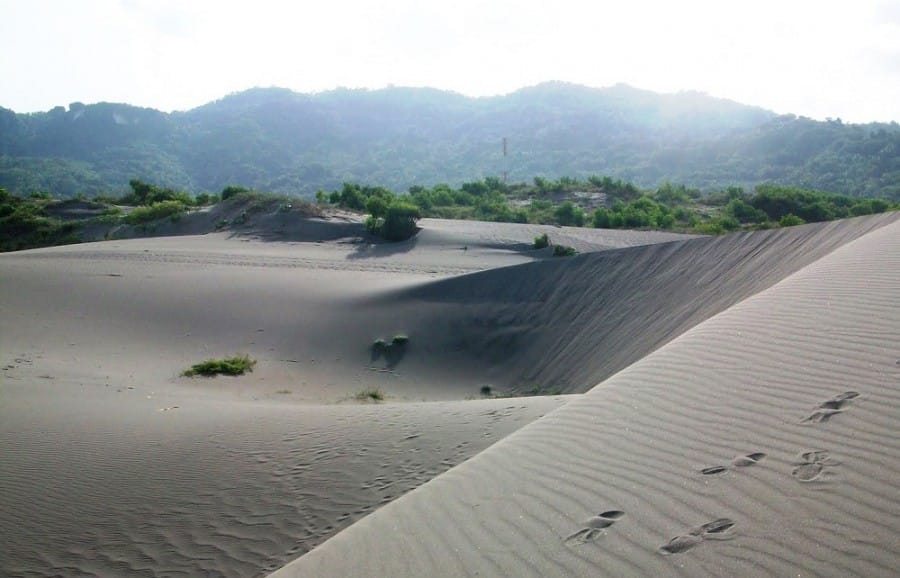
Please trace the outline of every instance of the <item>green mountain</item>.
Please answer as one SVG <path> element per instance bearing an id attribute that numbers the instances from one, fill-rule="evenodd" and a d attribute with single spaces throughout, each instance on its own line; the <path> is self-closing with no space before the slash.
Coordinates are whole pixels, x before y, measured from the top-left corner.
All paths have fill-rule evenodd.
<path id="1" fill-rule="evenodd" d="M 855 125 L 778 114 L 697 93 L 661 95 L 623 85 L 602 89 L 553 82 L 527 88 L 502 96 L 477 99 L 429 88 L 345 89 L 305 95 L 278 88 L 248 90 L 185 112 L 168 113 L 121 104 L 72 104 L 42 113 L 20 114 L 0 107 L 0 186 L 17 195 L 42 190 L 64 195 L 124 192 L 131 178 L 195 192 L 219 190 L 231 183 L 262 190 L 303 194 L 339 188 L 342 182 L 365 182 L 405 191 L 413 184 L 459 183 L 507 173 L 510 181 L 530 181 L 535 175 L 550 178 L 607 175 L 649 188 L 668 180 L 704 190 L 716 190 L 731 185 L 752 186 L 761 182 L 782 183 L 852 195 L 900 197 L 900 124 Z"/>

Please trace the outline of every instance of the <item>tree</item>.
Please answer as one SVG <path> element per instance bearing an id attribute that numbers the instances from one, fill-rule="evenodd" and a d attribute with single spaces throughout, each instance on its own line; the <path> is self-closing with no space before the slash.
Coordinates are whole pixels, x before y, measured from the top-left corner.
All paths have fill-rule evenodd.
<path id="1" fill-rule="evenodd" d="M 566 201 L 555 207 L 554 216 L 558 224 L 565 226 L 583 226 L 584 222 L 584 213 L 582 209 L 570 201 Z"/>

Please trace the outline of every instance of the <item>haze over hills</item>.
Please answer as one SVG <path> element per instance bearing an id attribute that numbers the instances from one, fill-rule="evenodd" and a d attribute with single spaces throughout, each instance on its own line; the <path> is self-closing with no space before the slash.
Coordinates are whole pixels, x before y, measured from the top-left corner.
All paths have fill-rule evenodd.
<path id="1" fill-rule="evenodd" d="M 696 93 L 658 94 L 622 85 L 601 89 L 553 82 L 522 89 L 502 97 L 474 98 L 429 88 L 345 89 L 306 95 L 279 88 L 258 88 L 231 95 L 189 111 L 169 113 L 122 104 L 72 104 L 43 113 L 21 114 L 0 107 L 0 186 L 20 195 L 39 190 L 65 195 L 122 192 L 132 177 L 190 191 L 217 191 L 231 183 L 263 190 L 304 194 L 337 188 L 345 181 L 366 182 L 404 191 L 413 184 L 458 183 L 507 172 L 511 181 L 528 181 L 535 177 L 610 175 L 649 188 L 667 180 L 706 190 L 768 182 L 790 184 L 846 194 L 900 198 L 900 124 L 855 125 L 784 115 Z M 503 158 L 502 140 L 507 138 L 508 156 Z"/>

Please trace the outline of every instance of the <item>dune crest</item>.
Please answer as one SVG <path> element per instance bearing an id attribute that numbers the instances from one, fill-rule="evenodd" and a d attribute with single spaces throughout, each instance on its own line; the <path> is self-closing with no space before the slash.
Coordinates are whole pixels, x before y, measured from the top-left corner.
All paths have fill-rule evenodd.
<path id="1" fill-rule="evenodd" d="M 395 576 L 546 575 L 651 575 L 680 576 L 779 575 L 800 572 L 821 576 L 890 576 L 900 564 L 900 426 L 896 420 L 900 412 L 900 308 L 896 307 L 900 277 L 900 223 L 895 220 L 837 248 L 770 287 L 724 310 L 609 378 L 584 395 L 369 516 L 276 573 L 272 577 L 351 575 Z M 566 539 L 588 527 L 584 521 L 604 509 L 626 514 L 578 545 Z M 730 461 L 731 465 L 713 477 L 700 470 Z M 825 411 L 829 419 L 808 419 Z"/>

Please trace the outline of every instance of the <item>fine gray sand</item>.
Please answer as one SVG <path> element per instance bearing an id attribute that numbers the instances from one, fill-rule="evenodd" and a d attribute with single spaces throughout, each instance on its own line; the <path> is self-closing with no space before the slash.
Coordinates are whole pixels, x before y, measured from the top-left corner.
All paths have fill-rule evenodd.
<path id="1" fill-rule="evenodd" d="M 582 250 L 598 250 L 678 239 L 677 235 L 430 221 L 415 240 L 394 246 L 360 243 L 346 221 L 327 221 L 289 223 L 232 237 L 223 234 L 114 241 L 0 255 L 0 576 L 262 576 L 308 550 L 375 509 L 477 453 L 527 423 L 565 403 L 566 396 L 481 399 L 481 381 L 435 380 L 408 367 L 431 336 L 413 332 L 409 321 L 378 302 L 386 296 L 445 277 L 545 259 L 548 253 L 529 250 L 530 239 L 545 230 L 555 239 L 576 239 Z M 258 361 L 254 372 L 238 378 L 192 379 L 178 375 L 193 362 L 246 351 Z M 411 338 L 403 359 L 372 359 L 372 341 L 408 332 Z M 353 394 L 379 387 L 387 397 L 384 403 L 359 403 Z"/>
<path id="2" fill-rule="evenodd" d="M 321 220 L 232 238 L 224 234 L 115 241 L 0 255 L 0 536 L 0 576 L 267 576 L 297 576 L 760 575 L 891 576 L 900 565 L 900 311 L 900 215 L 891 214 L 748 234 L 692 239 L 667 234 L 427 220 L 416 240 L 397 245 L 360 244 Z M 259 361 L 251 374 L 235 378 L 193 379 L 178 375 L 193 362 L 246 351 Z M 561 260 L 528 249 L 533 236 L 546 231 L 555 242 L 577 246 L 585 254 Z M 406 348 L 376 356 L 371 343 L 400 334 L 410 337 Z M 384 404 L 360 403 L 353 394 L 373 387 L 387 394 Z M 482 400 L 483 385 L 498 394 L 551 394 Z"/>
<path id="3" fill-rule="evenodd" d="M 900 559 L 900 221 L 891 216 L 889 224 L 845 242 L 784 279 L 684 332 L 555 412 L 519 430 L 487 450 L 358 522 L 271 577 L 316 576 L 563 576 L 897 576 Z"/>

